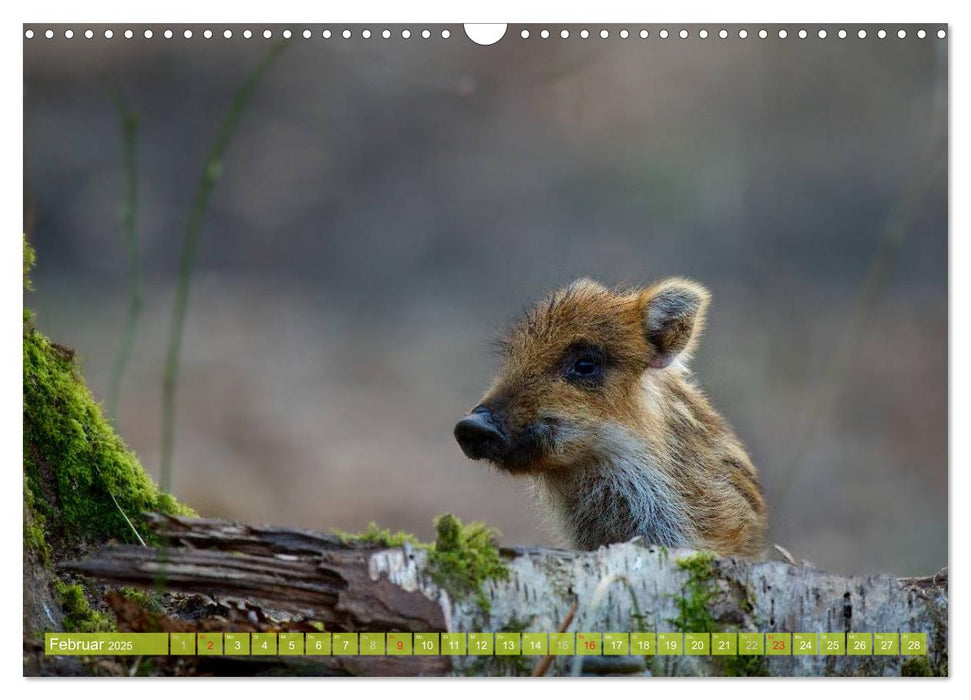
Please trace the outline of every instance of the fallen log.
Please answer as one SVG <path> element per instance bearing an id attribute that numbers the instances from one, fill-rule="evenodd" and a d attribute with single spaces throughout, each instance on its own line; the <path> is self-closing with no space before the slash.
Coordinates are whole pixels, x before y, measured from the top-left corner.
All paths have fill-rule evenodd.
<path id="1" fill-rule="evenodd" d="M 110 544 L 86 559 L 66 563 L 62 568 L 111 583 L 205 595 L 217 600 L 242 601 L 286 625 L 317 623 L 332 631 L 439 632 L 557 631 L 575 606 L 570 632 L 682 631 L 823 632 L 925 632 L 928 640 L 928 656 L 775 656 L 741 657 L 695 656 L 553 657 L 552 664 L 537 657 L 428 657 L 383 664 L 363 657 L 348 659 L 302 657 L 301 664 L 322 663 L 321 671 L 378 674 L 415 673 L 529 674 L 541 663 L 553 674 L 626 673 L 649 675 L 947 675 L 948 633 L 947 570 L 930 577 L 898 579 L 888 575 L 848 577 L 817 570 L 808 564 L 716 558 L 686 550 L 673 550 L 631 542 L 585 552 L 546 548 L 504 548 L 499 551 L 510 575 L 481 582 L 481 596 L 449 589 L 430 575 L 429 551 L 417 546 L 384 547 L 308 531 L 166 515 L 149 515 L 152 530 L 165 544 L 161 548 Z"/>

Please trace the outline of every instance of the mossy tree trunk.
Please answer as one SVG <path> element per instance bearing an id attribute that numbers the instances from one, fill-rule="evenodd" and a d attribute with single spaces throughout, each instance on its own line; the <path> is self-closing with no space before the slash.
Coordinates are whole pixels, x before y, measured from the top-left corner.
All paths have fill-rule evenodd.
<path id="1" fill-rule="evenodd" d="M 32 314 L 25 307 L 23 315 L 23 455 L 24 670 L 26 674 L 77 673 L 83 670 L 78 660 L 46 658 L 40 653 L 44 630 L 109 630 L 114 624 L 98 593 L 83 581 L 55 572 L 56 564 L 89 551 L 109 541 L 143 542 L 152 536 L 142 517 L 145 511 L 189 514 L 193 511 L 159 489 L 115 431 L 85 383 L 72 351 L 51 341 L 36 328 Z M 24 287 L 30 289 L 28 273 L 34 252 L 24 241 Z"/>

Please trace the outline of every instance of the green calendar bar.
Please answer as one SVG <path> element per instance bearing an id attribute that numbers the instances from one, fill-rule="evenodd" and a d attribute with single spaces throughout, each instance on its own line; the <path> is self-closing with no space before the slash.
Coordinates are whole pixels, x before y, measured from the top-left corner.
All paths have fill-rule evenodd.
<path id="1" fill-rule="evenodd" d="M 862 632 L 840 633 L 660 632 L 594 632 L 564 633 L 521 632 L 419 633 L 270 632 L 76 633 L 49 633 L 44 634 L 46 655 L 241 656 L 324 656 L 329 655 L 392 656 L 517 656 L 570 656 L 683 655 L 700 656 L 767 655 L 908 656 L 928 654 L 928 635 L 924 633 L 878 633 Z"/>
<path id="2" fill-rule="evenodd" d="M 197 634 L 197 653 L 200 655 L 223 655 L 223 633 L 218 633 L 207 632 Z"/>
<path id="3" fill-rule="evenodd" d="M 277 655 L 277 633 L 255 632 L 251 634 L 251 651 L 252 655 L 263 655 L 270 656 Z"/>
<path id="4" fill-rule="evenodd" d="M 606 655 L 630 655 L 630 635 L 627 633 L 605 633 L 603 637 L 603 653 Z"/>
<path id="5" fill-rule="evenodd" d="M 866 633 L 848 633 L 846 641 L 847 655 L 872 655 L 872 634 Z"/>
<path id="6" fill-rule="evenodd" d="M 549 637 L 550 654 L 555 655 L 574 655 L 576 652 L 576 643 L 575 634 L 571 633 L 551 633 Z"/>
<path id="7" fill-rule="evenodd" d="M 196 637 L 195 633 L 170 633 L 170 646 L 172 655 L 196 655 L 196 644 L 195 646 Z"/>
<path id="8" fill-rule="evenodd" d="M 711 638 L 711 655 L 724 656 L 726 655 L 733 656 L 738 654 L 738 637 L 737 633 L 712 633 Z"/>
<path id="9" fill-rule="evenodd" d="M 441 633 L 441 645 L 442 653 L 446 655 L 452 655 L 463 656 L 467 655 L 467 638 L 465 633 Z"/>
<path id="10" fill-rule="evenodd" d="M 278 638 L 279 644 L 279 655 L 304 655 L 304 633 L 280 633 Z"/>
<path id="11" fill-rule="evenodd" d="M 602 647 L 602 635 L 598 633 L 576 633 L 576 655 L 601 655 Z"/>
<path id="12" fill-rule="evenodd" d="M 845 655 L 845 647 L 846 637 L 845 633 L 820 633 L 820 653 L 823 655 Z"/>
<path id="13" fill-rule="evenodd" d="M 359 654 L 365 656 L 381 656 L 385 655 L 385 634 L 381 633 L 360 633 L 359 638 Z"/>
<path id="14" fill-rule="evenodd" d="M 706 656 L 710 655 L 710 649 L 711 635 L 708 633 L 684 633 L 684 652 L 687 655 Z"/>
<path id="15" fill-rule="evenodd" d="M 906 656 L 917 655 L 925 655 L 928 653 L 927 644 L 927 637 L 926 633 L 900 633 L 900 646 L 901 654 Z"/>
<path id="16" fill-rule="evenodd" d="M 657 640 L 657 655 L 683 655 L 683 633 L 659 633 Z"/>
<path id="17" fill-rule="evenodd" d="M 765 655 L 791 655 L 792 641 L 792 635 L 788 633 L 767 633 L 765 636 Z"/>
<path id="18" fill-rule="evenodd" d="M 763 633 L 738 633 L 738 655 L 765 655 L 765 639 Z"/>
<path id="19" fill-rule="evenodd" d="M 817 635 L 814 633 L 794 633 L 792 636 L 792 655 L 818 655 L 818 650 Z"/>
<path id="20" fill-rule="evenodd" d="M 494 655 L 494 635 L 491 633 L 468 633 L 468 655 Z"/>
<path id="21" fill-rule="evenodd" d="M 332 633 L 332 651 L 333 655 L 358 655 L 358 633 Z"/>
<path id="22" fill-rule="evenodd" d="M 517 632 L 501 632 L 495 634 L 495 654 L 500 656 L 521 655 L 521 635 Z"/>
<path id="23" fill-rule="evenodd" d="M 45 655 L 69 655 L 73 656 L 92 655 L 120 656 L 135 655 L 169 655 L 169 635 L 165 633 L 45 633 Z"/>
<path id="24" fill-rule="evenodd" d="M 440 646 L 440 637 L 439 633 L 414 633 L 414 654 L 419 655 L 438 655 L 441 653 Z"/>
<path id="25" fill-rule="evenodd" d="M 429 652 L 414 646 L 414 636 L 410 633 L 396 633 L 387 633 L 387 651 L 388 655 L 400 655 L 425 654 L 432 653 L 437 654 L 437 634 L 433 635 L 426 635 L 435 637 L 434 652 Z M 431 640 L 427 644 L 432 645 Z M 416 637 L 422 633 L 417 633 Z"/>
<path id="26" fill-rule="evenodd" d="M 874 655 L 885 655 L 894 656 L 899 655 L 899 635 L 896 633 L 875 633 L 873 651 Z"/>
<path id="27" fill-rule="evenodd" d="M 548 635 L 545 633 L 523 633 L 522 638 L 522 654 L 526 656 L 544 656 L 548 654 Z"/>
<path id="28" fill-rule="evenodd" d="M 332 643 L 331 633 L 322 632 L 320 633 L 307 633 L 305 636 L 305 650 L 307 655 L 331 655 L 331 641 Z"/>
<path id="29" fill-rule="evenodd" d="M 223 635 L 224 639 L 224 647 L 226 655 L 250 655 L 250 633 L 244 633 L 228 632 Z"/>
<path id="30" fill-rule="evenodd" d="M 636 632 L 630 634 L 631 648 L 631 653 L 635 655 L 656 655 L 656 633 Z"/>

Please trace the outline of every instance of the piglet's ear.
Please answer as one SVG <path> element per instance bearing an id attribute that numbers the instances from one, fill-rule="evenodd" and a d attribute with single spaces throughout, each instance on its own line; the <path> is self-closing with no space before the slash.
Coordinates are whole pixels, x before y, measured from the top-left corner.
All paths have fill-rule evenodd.
<path id="1" fill-rule="evenodd" d="M 679 356 L 687 359 L 700 336 L 710 295 L 703 286 L 686 279 L 672 278 L 660 282 L 643 291 L 640 296 L 646 336 L 653 353 L 648 364 L 654 368 L 665 368 Z"/>

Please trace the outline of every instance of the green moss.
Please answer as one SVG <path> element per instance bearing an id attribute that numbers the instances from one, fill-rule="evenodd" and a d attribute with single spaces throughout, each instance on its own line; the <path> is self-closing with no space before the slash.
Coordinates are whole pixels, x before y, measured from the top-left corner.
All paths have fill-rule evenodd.
<path id="1" fill-rule="evenodd" d="M 136 669 L 133 675 L 137 677 L 153 677 L 158 675 L 158 668 L 157 657 L 146 656 L 138 658 Z"/>
<path id="2" fill-rule="evenodd" d="M 164 598 L 161 592 L 154 590 L 147 591 L 126 586 L 120 589 L 120 592 L 128 599 L 139 605 L 145 611 L 155 614 L 163 614 L 165 611 L 164 602 Z"/>
<path id="3" fill-rule="evenodd" d="M 399 547 L 408 544 L 418 547 L 424 547 L 414 535 L 401 531 L 393 533 L 387 528 L 382 529 L 372 520 L 365 530 L 359 533 L 350 533 L 336 529 L 332 529 L 333 534 L 337 535 L 344 543 L 359 542 L 378 545 L 385 547 Z"/>
<path id="4" fill-rule="evenodd" d="M 64 631 L 73 632 L 100 632 L 111 631 L 115 630 L 115 624 L 109 615 L 93 609 L 90 605 L 81 586 L 76 584 L 68 584 L 59 580 L 55 580 L 54 587 L 59 599 L 64 616 Z"/>
<path id="5" fill-rule="evenodd" d="M 24 233 L 23 238 L 23 287 L 25 292 L 33 289 L 29 274 L 35 263 L 36 258 L 34 249 L 28 242 Z"/>
<path id="6" fill-rule="evenodd" d="M 401 531 L 395 532 L 371 522 L 363 532 L 349 533 L 335 529 L 331 530 L 346 543 L 361 542 L 386 547 L 398 547 L 407 544 L 427 551 L 429 556 L 429 576 L 437 584 L 457 597 L 473 596 L 481 609 L 488 613 L 490 604 L 482 589 L 482 584 L 487 580 L 508 578 L 508 570 L 502 561 L 496 542 L 499 532 L 477 521 L 465 525 L 453 514 L 444 514 L 435 519 L 436 533 L 436 542 L 432 544 L 422 543 L 414 535 Z"/>
<path id="7" fill-rule="evenodd" d="M 434 547 L 430 552 L 430 564 L 429 575 L 438 585 L 459 597 L 473 596 L 479 607 L 487 614 L 491 609 L 490 603 L 481 586 L 486 580 L 506 580 L 510 573 L 501 558 L 497 544 L 498 531 L 476 522 L 465 525 L 453 514 L 444 514 L 435 519 L 437 535 Z"/>
<path id="8" fill-rule="evenodd" d="M 112 539 L 128 542 L 137 542 L 124 514 L 148 537 L 140 515 L 147 511 L 192 515 L 191 509 L 179 503 L 170 495 L 160 491 L 106 420 L 83 380 L 70 351 L 51 342 L 27 321 L 23 330 L 23 418 L 25 501 L 38 517 L 33 522 L 49 537 L 69 546 Z M 36 545 L 40 531 L 30 533 L 31 542 Z"/>
<path id="9" fill-rule="evenodd" d="M 29 522 L 24 522 L 24 546 L 32 551 L 37 552 L 42 562 L 48 562 L 50 559 L 51 551 L 44 538 L 44 531 L 43 524 L 35 521 Z"/>
<path id="10" fill-rule="evenodd" d="M 28 242 L 25 234 L 23 237 L 23 290 L 25 293 L 33 289 L 29 274 L 35 263 L 35 252 Z M 32 314 L 24 303 L 23 314 L 23 322 L 25 326 L 32 321 Z"/>
<path id="11" fill-rule="evenodd" d="M 506 622 L 501 631 L 504 632 L 517 632 L 521 634 L 528 631 L 528 629 L 534 617 L 532 617 L 528 620 L 523 620 L 515 616 Z"/>
<path id="12" fill-rule="evenodd" d="M 712 592 L 711 580 L 715 573 L 714 555 L 703 552 L 676 560 L 677 568 L 689 573 L 682 596 L 676 599 L 679 616 L 668 621 L 680 632 L 713 632 L 718 630 L 710 611 Z"/>
<path id="13" fill-rule="evenodd" d="M 682 596 L 676 599 L 678 617 L 668 620 L 679 632 L 714 632 L 725 631 L 711 613 L 711 605 L 717 593 L 716 580 L 717 571 L 713 554 L 702 552 L 676 560 L 677 567 L 689 574 L 683 590 Z M 737 655 L 713 657 L 722 676 L 763 676 L 768 675 L 764 657 L 758 656 Z M 746 593 L 738 602 L 740 609 L 750 612 L 753 608 L 751 600 Z"/>
<path id="14" fill-rule="evenodd" d="M 764 677 L 769 675 L 764 656 L 750 655 L 738 655 L 736 656 L 728 656 L 718 657 L 721 674 L 727 677 Z"/>
<path id="15" fill-rule="evenodd" d="M 933 677 L 935 674 L 930 663 L 926 657 L 912 657 L 903 663 L 901 669 L 901 675 L 905 677 Z"/>
<path id="16" fill-rule="evenodd" d="M 26 475 L 24 475 L 23 520 L 23 536 L 25 549 L 34 553 L 43 564 L 47 564 L 51 561 L 52 551 L 46 540 L 44 527 L 45 519 L 43 515 L 37 511 L 33 492 L 29 489 Z"/>

